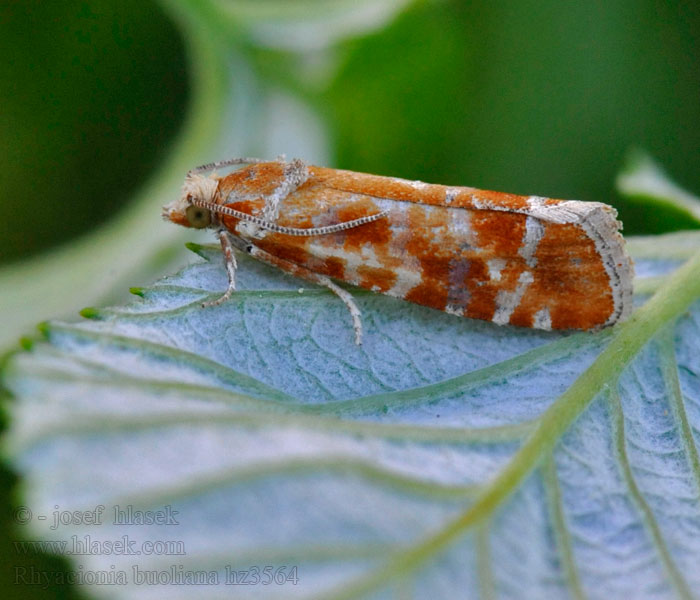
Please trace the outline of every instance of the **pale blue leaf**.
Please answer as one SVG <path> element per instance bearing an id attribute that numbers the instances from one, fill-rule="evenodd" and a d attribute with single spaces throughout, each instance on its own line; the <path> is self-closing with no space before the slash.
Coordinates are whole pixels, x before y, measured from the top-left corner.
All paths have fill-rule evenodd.
<path id="1" fill-rule="evenodd" d="M 142 296 L 126 306 L 88 311 L 92 321 L 45 324 L 45 340 L 8 360 L 3 379 L 16 396 L 7 450 L 25 478 L 25 503 L 33 513 L 26 536 L 58 541 L 128 539 L 139 550 L 154 542 L 169 555 L 120 555 L 98 552 L 72 558 L 82 569 L 125 578 L 125 585 L 89 587 L 92 594 L 125 598 L 190 597 L 393 597 L 622 597 L 649 598 L 686 596 L 700 585 L 696 564 L 700 554 L 700 470 L 696 438 L 700 425 L 700 311 L 698 286 L 687 272 L 697 257 L 668 282 L 663 279 L 679 261 L 639 259 L 638 270 L 652 274 L 660 293 L 627 325 L 595 334 L 546 333 L 458 318 L 375 294 L 354 291 L 364 316 L 365 342 L 355 347 L 349 315 L 337 297 L 242 257 L 238 293 L 221 307 L 203 309 L 200 304 L 226 287 L 220 254 L 215 247 L 194 247 L 202 258 L 178 273 L 138 292 Z M 235 572 L 268 567 L 298 574 L 298 583 L 228 586 Z M 176 511 L 176 525 L 125 525 L 114 522 L 115 510 Z M 54 511 L 88 511 L 103 505 L 101 525 L 66 524 L 51 530 Z M 210 578 L 220 585 L 170 585 L 184 577 Z"/>

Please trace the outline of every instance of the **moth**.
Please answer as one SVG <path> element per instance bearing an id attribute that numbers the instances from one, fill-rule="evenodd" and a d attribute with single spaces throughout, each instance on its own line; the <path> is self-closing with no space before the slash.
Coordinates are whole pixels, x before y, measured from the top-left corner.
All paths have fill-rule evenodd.
<path id="1" fill-rule="evenodd" d="M 214 229 L 221 243 L 229 284 L 221 298 L 203 304 L 210 307 L 226 301 L 235 290 L 236 249 L 302 279 L 329 288 L 347 305 L 353 321 L 356 343 L 362 343 L 361 314 L 349 292 L 334 282 L 340 281 L 456 315 L 504 324 L 548 330 L 597 330 L 626 318 L 632 310 L 633 267 L 613 208 L 603 203 L 561 200 L 426 183 L 308 165 L 300 160 L 236 158 L 194 168 L 186 176 L 181 197 L 163 208 L 163 218 L 186 227 Z M 240 168 L 222 177 L 215 170 L 240 164 Z"/>

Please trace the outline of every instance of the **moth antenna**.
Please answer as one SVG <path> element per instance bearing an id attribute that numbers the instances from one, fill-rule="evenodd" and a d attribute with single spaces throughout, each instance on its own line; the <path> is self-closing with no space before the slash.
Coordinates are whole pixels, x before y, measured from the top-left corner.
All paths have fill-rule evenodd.
<path id="1" fill-rule="evenodd" d="M 267 230 L 292 236 L 313 236 L 330 234 L 356 227 L 376 221 L 386 216 L 389 211 L 382 211 L 373 215 L 368 216 L 327 226 L 310 228 L 296 228 L 281 226 L 258 217 L 224 206 L 194 198 L 190 200 L 192 204 L 218 214 L 222 214 L 234 217 L 242 221 L 253 223 Z"/>
<path id="2" fill-rule="evenodd" d="M 261 164 L 259 163 L 270 162 L 265 159 L 246 157 L 248 158 L 234 158 L 205 164 L 194 168 L 188 171 L 188 175 L 200 173 L 204 171 L 211 171 L 222 167 L 241 164 Z"/>

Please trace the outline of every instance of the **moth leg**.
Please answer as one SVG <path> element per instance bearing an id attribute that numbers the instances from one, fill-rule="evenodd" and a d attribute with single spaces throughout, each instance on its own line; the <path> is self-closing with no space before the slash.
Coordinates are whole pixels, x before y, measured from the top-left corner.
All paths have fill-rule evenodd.
<path id="1" fill-rule="evenodd" d="M 243 248 L 247 253 L 261 261 L 276 267 L 290 274 L 310 282 L 326 287 L 342 300 L 348 309 L 352 318 L 355 337 L 355 342 L 358 346 L 362 344 L 363 329 L 361 319 L 361 313 L 352 296 L 348 291 L 338 286 L 328 277 L 324 275 L 316 273 L 304 267 L 276 257 L 259 248 L 250 245 Z"/>
<path id="2" fill-rule="evenodd" d="M 335 284 L 331 279 L 326 276 L 316 274 L 312 272 L 316 279 L 315 282 L 326 287 L 330 290 L 344 302 L 350 313 L 353 323 L 355 338 L 355 342 L 358 346 L 362 345 L 362 334 L 363 334 L 361 318 L 361 313 L 352 296 L 348 291 Z"/>
<path id="3" fill-rule="evenodd" d="M 235 290 L 235 273 L 237 268 L 237 264 L 231 239 L 227 231 L 221 229 L 218 234 L 224 257 L 224 262 L 228 278 L 228 285 L 224 294 L 216 300 L 203 302 L 202 307 L 218 306 L 229 299 Z"/>

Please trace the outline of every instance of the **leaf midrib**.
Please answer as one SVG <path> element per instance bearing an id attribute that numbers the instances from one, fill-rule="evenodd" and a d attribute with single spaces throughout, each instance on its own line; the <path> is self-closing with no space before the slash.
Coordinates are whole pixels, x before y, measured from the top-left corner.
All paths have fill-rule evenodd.
<path id="1" fill-rule="evenodd" d="M 336 600 L 356 598 L 374 590 L 390 580 L 417 568 L 443 549 L 456 541 L 466 531 L 487 519 L 515 490 L 518 486 L 536 467 L 545 455 L 552 450 L 563 434 L 599 392 L 617 383 L 620 373 L 662 327 L 685 312 L 700 295 L 700 250 L 679 269 L 661 289 L 627 321 L 616 326 L 612 341 L 589 368 L 543 414 L 536 428 L 517 453 L 468 510 L 437 532 L 420 543 L 394 555 L 380 568 L 345 585 L 330 596 Z"/>

